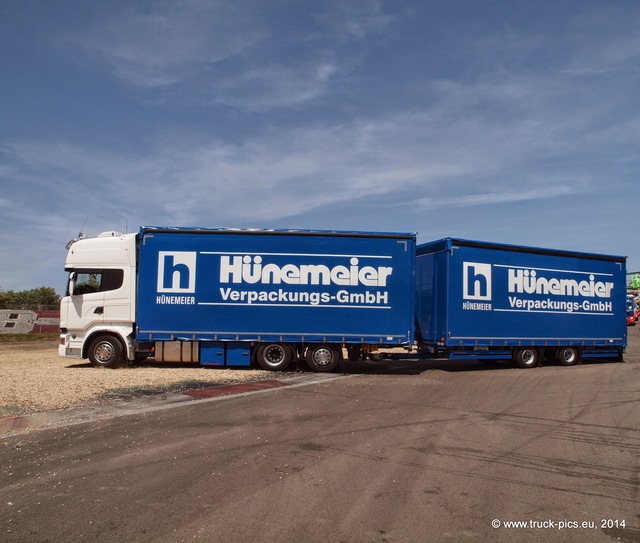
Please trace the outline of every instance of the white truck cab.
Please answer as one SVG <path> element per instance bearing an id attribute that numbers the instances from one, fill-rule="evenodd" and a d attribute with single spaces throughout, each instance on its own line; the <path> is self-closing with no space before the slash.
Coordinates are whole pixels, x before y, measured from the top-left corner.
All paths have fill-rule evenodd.
<path id="1" fill-rule="evenodd" d="M 61 302 L 59 355 L 89 358 L 94 366 L 113 367 L 122 359 L 134 360 L 135 350 L 133 341 L 136 309 L 136 234 L 123 234 L 116 232 L 105 232 L 96 237 L 75 240 L 69 244 L 65 267 L 69 275 L 67 291 Z"/>

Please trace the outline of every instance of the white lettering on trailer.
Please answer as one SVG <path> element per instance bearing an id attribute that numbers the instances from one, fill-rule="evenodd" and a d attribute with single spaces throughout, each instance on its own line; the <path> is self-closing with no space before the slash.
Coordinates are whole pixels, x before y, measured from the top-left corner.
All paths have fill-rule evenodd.
<path id="1" fill-rule="evenodd" d="M 582 306 L 583 310 L 589 312 L 593 312 L 610 314 L 613 310 L 612 302 L 600 302 L 602 301 L 595 302 L 583 301 Z"/>
<path id="2" fill-rule="evenodd" d="M 563 296 L 576 296 L 590 297 L 611 298 L 611 292 L 614 287 L 614 282 L 608 282 L 596 281 L 594 273 L 588 276 L 588 280 L 578 281 L 575 279 L 566 279 L 539 277 L 535 269 L 508 269 L 508 291 L 514 293 L 541 294 Z"/>
<path id="3" fill-rule="evenodd" d="M 463 304 L 463 310 L 470 310 L 491 311 L 492 309 L 492 303 L 486 303 L 474 302 L 465 301 Z"/>
<path id="4" fill-rule="evenodd" d="M 187 296 L 174 296 L 160 295 L 156 297 L 156 305 L 195 305 L 195 297 Z"/>
<path id="5" fill-rule="evenodd" d="M 380 292 L 372 293 L 368 291 L 361 293 L 350 293 L 344 290 L 340 290 L 336 296 L 336 300 L 340 303 L 346 303 L 354 305 L 374 304 L 379 305 L 388 304 L 388 292 Z"/>
<path id="6" fill-rule="evenodd" d="M 509 303 L 511 308 L 524 310 L 527 311 L 554 311 L 569 312 L 578 311 L 580 307 L 580 303 L 571 301 L 561 300 L 544 299 L 542 300 L 523 299 L 513 296 L 509 296 Z"/>
<path id="7" fill-rule="evenodd" d="M 388 291 L 374 292 L 368 291 L 355 293 L 341 290 L 334 295 L 327 292 L 288 291 L 281 288 L 276 291 L 236 290 L 229 287 L 219 287 L 222 303 L 208 302 L 200 302 L 199 305 L 254 305 L 276 307 L 274 306 L 321 307 L 337 307 L 390 309 Z"/>
<path id="8" fill-rule="evenodd" d="M 360 267 L 358 257 L 350 257 L 349 266 L 337 265 L 332 267 L 322 264 L 302 264 L 298 266 L 293 264 L 286 264 L 282 266 L 272 263 L 263 264 L 263 257 L 259 255 L 252 256 L 248 255 L 238 256 L 222 255 L 220 262 L 220 283 L 277 284 L 308 285 L 326 285 L 383 287 L 387 286 L 387 280 L 393 272 L 393 267 L 383 266 L 376 267 L 370 266 Z"/>
<path id="9" fill-rule="evenodd" d="M 576 301 L 545 299 L 524 299 L 513 296 L 509 296 L 509 305 L 512 311 L 558 313 L 575 313 L 597 315 L 613 315 L 613 303 L 604 301 L 592 302 L 586 300 L 581 303 Z"/>

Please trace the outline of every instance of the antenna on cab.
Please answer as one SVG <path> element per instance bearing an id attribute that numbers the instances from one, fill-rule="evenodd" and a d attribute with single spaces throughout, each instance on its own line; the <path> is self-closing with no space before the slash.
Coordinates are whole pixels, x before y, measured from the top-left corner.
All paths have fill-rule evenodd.
<path id="1" fill-rule="evenodd" d="M 75 238 L 69 241 L 65 246 L 66 250 L 69 250 L 72 245 L 76 242 L 86 237 L 86 235 L 82 233 L 82 229 L 83 231 L 89 216 L 86 216 L 77 238 Z"/>

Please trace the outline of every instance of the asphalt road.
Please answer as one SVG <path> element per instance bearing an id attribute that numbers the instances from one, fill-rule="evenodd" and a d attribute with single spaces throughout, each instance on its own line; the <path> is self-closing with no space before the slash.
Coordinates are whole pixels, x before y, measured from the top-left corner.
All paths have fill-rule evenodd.
<path id="1" fill-rule="evenodd" d="M 1 438 L 0 542 L 172 542 L 177 541 L 318 543 L 339 542 L 519 541 L 640 542 L 640 332 L 631 327 L 626 363 L 592 362 L 569 368 L 552 366 L 523 370 L 500 365 L 437 361 L 385 362 L 333 380 L 276 388 L 255 394 L 179 404 L 166 408 Z M 526 524 L 514 528 L 507 525 L 515 520 Z"/>

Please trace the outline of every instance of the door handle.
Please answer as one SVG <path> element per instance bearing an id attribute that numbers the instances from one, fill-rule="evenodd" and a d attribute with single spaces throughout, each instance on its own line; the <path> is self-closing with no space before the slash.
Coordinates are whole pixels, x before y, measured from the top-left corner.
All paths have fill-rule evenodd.
<path id="1" fill-rule="evenodd" d="M 96 307 L 94 311 L 94 314 L 102 315 L 104 312 L 104 308 L 101 306 L 97 307 Z"/>

